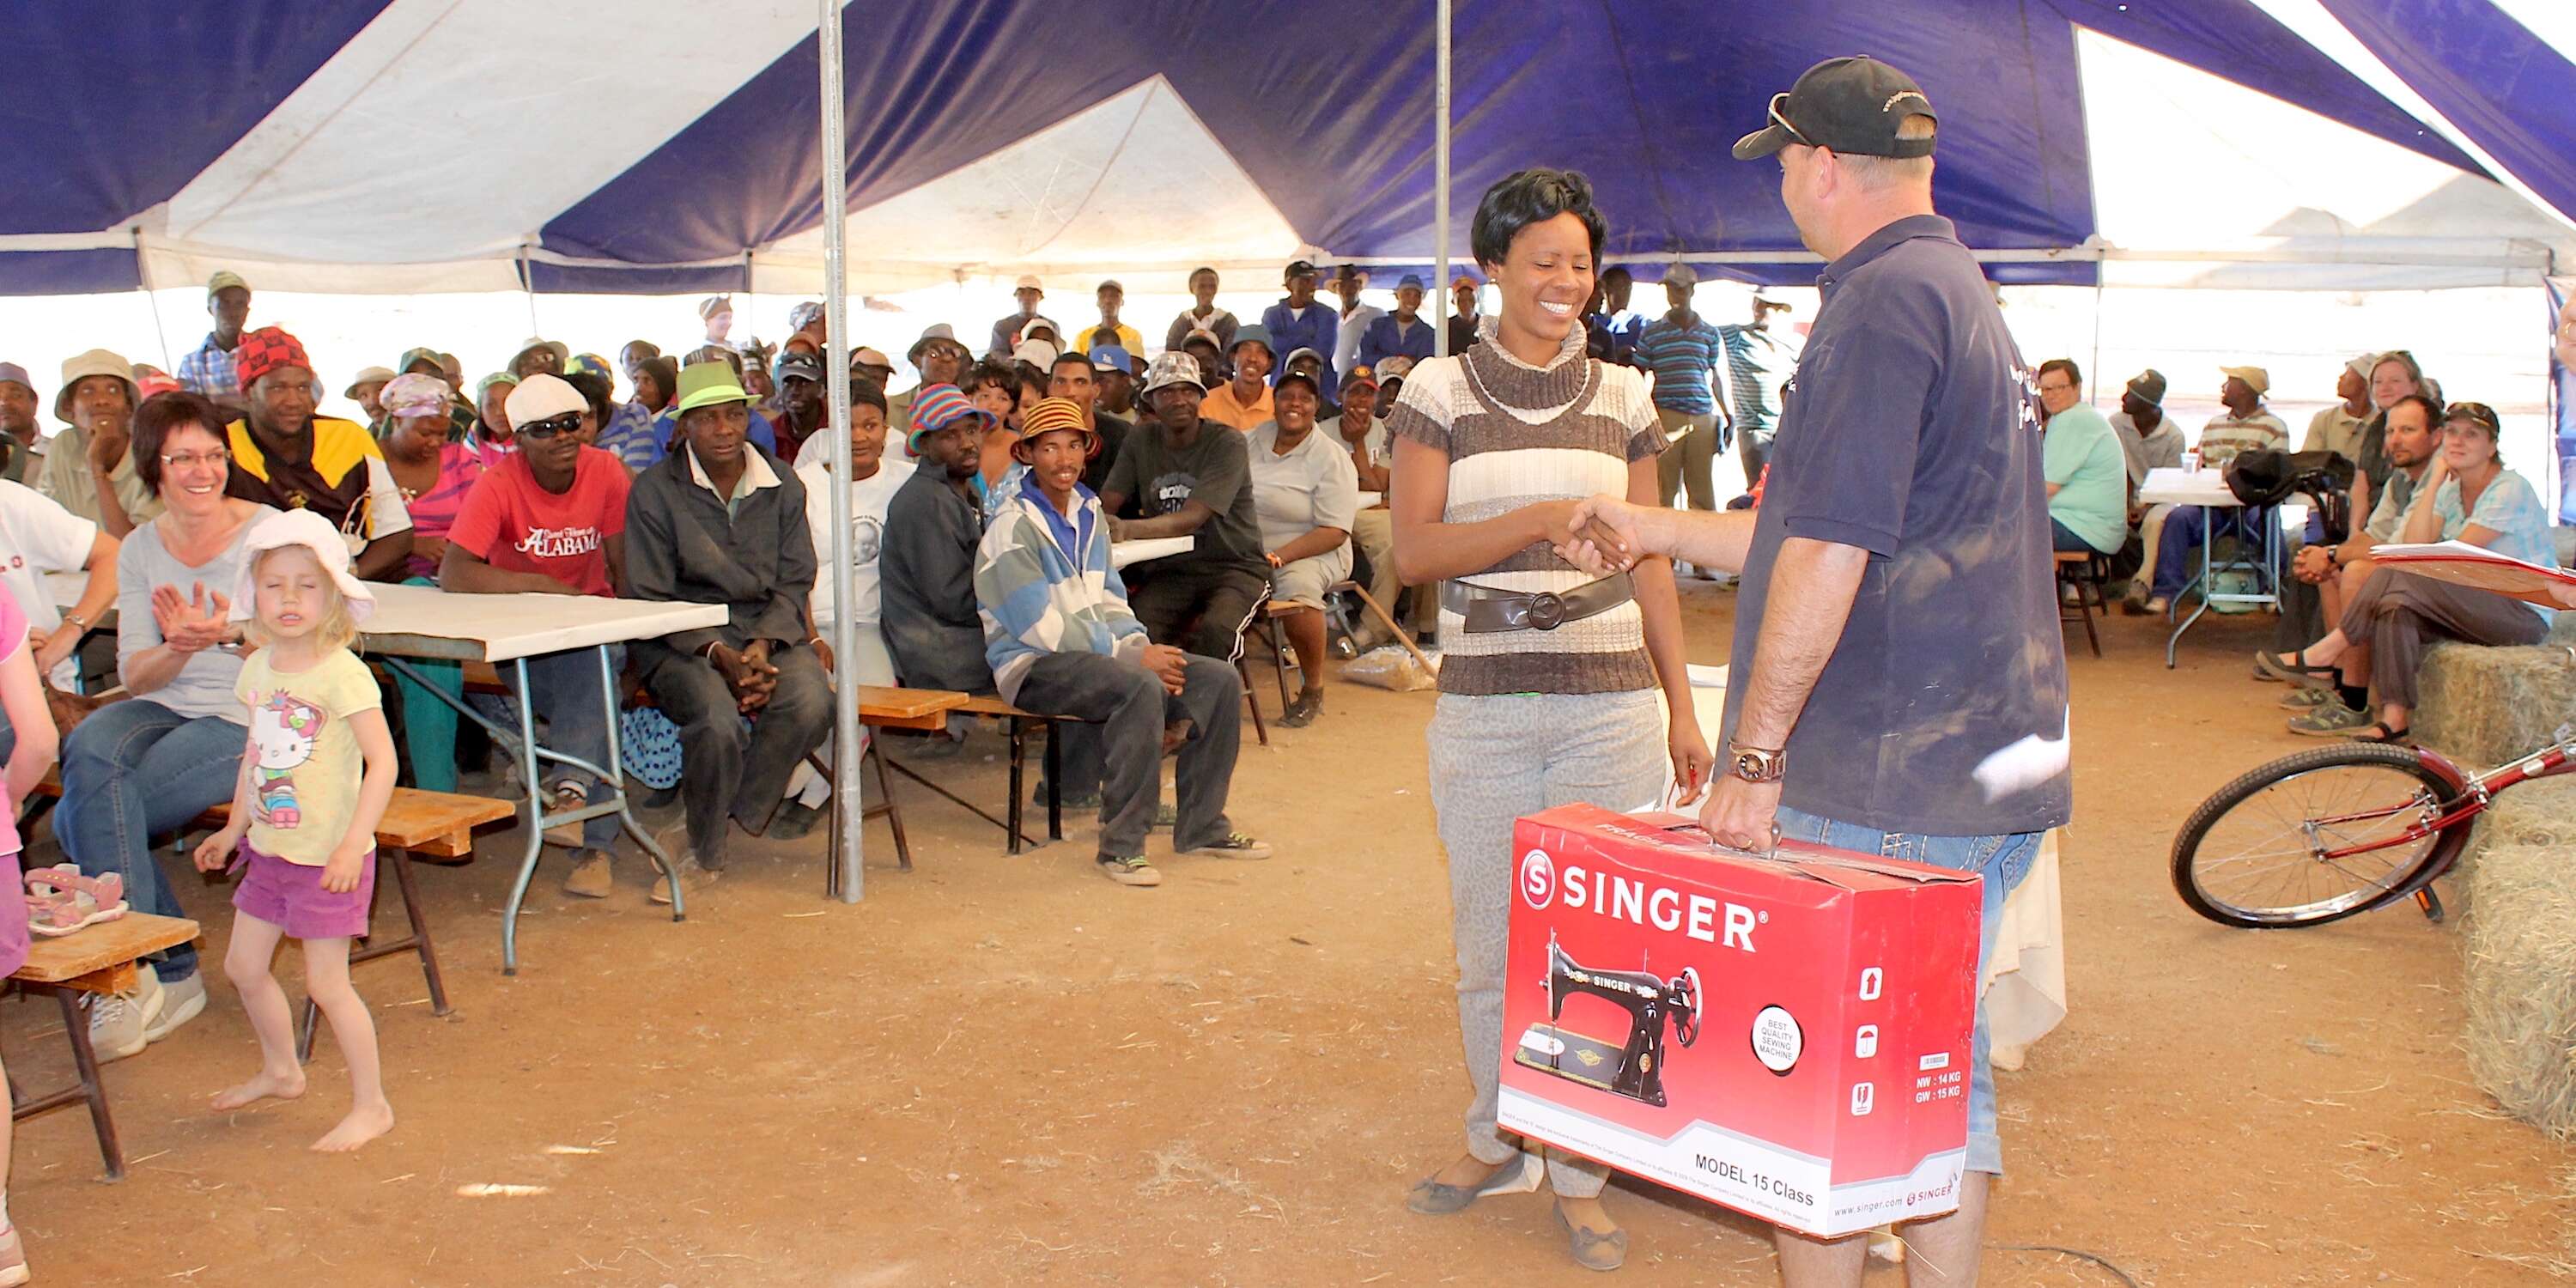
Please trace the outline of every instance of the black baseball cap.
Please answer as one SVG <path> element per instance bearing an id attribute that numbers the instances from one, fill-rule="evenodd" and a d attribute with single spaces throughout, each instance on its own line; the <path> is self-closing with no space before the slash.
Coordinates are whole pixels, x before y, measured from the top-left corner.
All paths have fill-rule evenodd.
<path id="1" fill-rule="evenodd" d="M 1733 156 L 1740 161 L 1770 157 L 1792 143 L 1825 148 L 1840 154 L 1897 158 L 1926 157 L 1934 151 L 1934 138 L 1899 139 L 1898 126 L 1909 115 L 1936 116 L 1928 99 L 1912 78 L 1883 62 L 1863 56 L 1829 59 L 1806 70 L 1789 91 L 1771 98 L 1766 127 L 1744 136 L 1733 147 Z"/>
<path id="2" fill-rule="evenodd" d="M 1310 261 L 1301 259 L 1288 264 L 1283 274 L 1283 281 L 1300 277 L 1313 277 L 1317 275 L 1316 267 Z"/>

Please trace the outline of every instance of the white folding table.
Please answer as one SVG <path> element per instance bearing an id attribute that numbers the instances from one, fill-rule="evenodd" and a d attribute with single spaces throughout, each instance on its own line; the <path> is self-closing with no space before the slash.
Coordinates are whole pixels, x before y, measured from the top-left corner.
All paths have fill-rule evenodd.
<path id="1" fill-rule="evenodd" d="M 2181 600 L 2196 586 L 2203 591 L 2198 606 L 2179 620 L 2168 639 L 2167 668 L 2176 666 L 2179 641 L 2187 630 L 2218 603 L 2257 605 L 2279 608 L 2277 578 L 2280 512 L 2277 508 L 2258 541 L 2260 565 L 2242 551 L 2224 563 L 2214 562 L 2214 514 L 2217 510 L 2242 508 L 2243 502 L 2227 487 L 2222 470 L 2208 469 L 2190 473 L 2180 468 L 2150 468 L 2138 491 L 2139 503 L 2200 506 L 2202 525 L 2200 573 L 2171 600 L 2169 615 L 2179 610 Z M 2216 589 L 2216 573 L 2238 570 L 2253 571 L 2257 590 L 2252 593 L 2219 593 Z M 2171 530 L 2170 518 L 2160 544 L 2182 535 Z"/>
<path id="2" fill-rule="evenodd" d="M 514 664 L 520 769 L 533 820 L 502 924 L 503 973 L 516 974 L 515 925 L 550 827 L 614 813 L 671 882 L 673 921 L 685 920 L 684 897 L 674 865 L 629 810 L 618 741 L 619 695 L 611 650 L 614 645 L 726 624 L 725 606 L 571 595 L 451 593 L 429 587 L 376 583 L 370 585 L 377 606 L 363 623 L 358 650 L 381 661 L 506 742 L 511 734 L 460 699 L 431 684 L 411 664 L 414 660 Z M 580 648 L 593 649 L 599 661 L 609 747 L 608 764 L 599 766 L 537 742 L 525 660 Z M 548 812 L 538 768 L 539 759 L 591 772 L 612 789 L 610 799 L 570 811 Z M 58 604 L 77 603 L 81 583 L 77 573 L 48 578 Z"/>

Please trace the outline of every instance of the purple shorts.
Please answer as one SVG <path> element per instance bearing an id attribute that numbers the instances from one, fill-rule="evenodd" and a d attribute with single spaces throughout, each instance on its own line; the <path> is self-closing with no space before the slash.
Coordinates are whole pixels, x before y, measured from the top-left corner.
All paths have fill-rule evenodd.
<path id="1" fill-rule="evenodd" d="M 232 903 L 238 911 L 282 928 L 288 936 L 299 939 L 355 938 L 367 934 L 377 854 L 371 849 L 363 861 L 358 885 L 343 894 L 325 890 L 322 880 L 325 868 L 294 863 L 258 850 L 246 840 L 241 843 L 233 869 L 241 874 Z"/>
<path id="2" fill-rule="evenodd" d="M 0 856 L 0 977 L 12 973 L 25 964 L 31 947 L 29 915 L 24 897 L 26 887 L 23 879 L 19 853 L 13 851 Z"/>

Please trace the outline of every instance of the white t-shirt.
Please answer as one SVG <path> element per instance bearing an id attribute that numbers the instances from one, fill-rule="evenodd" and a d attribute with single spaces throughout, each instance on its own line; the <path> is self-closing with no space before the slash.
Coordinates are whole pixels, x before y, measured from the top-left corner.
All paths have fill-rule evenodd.
<path id="1" fill-rule="evenodd" d="M 75 514 L 57 502 L 21 484 L 0 480 L 0 561 L 0 583 L 19 604 L 39 645 L 43 637 L 61 625 L 62 615 L 44 581 L 48 573 L 78 571 L 87 563 L 98 531 L 96 524 Z M 78 662 L 68 657 L 50 673 L 55 688 L 70 691 Z"/>
<path id="2" fill-rule="evenodd" d="M 913 473 L 912 464 L 886 457 L 875 474 L 851 486 L 853 586 L 857 604 L 856 623 L 862 630 L 875 629 L 880 621 L 880 555 L 883 530 L 891 497 Z M 806 515 L 816 552 L 818 572 L 811 602 L 818 627 L 835 621 L 831 486 L 832 474 L 822 461 L 812 461 L 798 466 L 794 473 L 807 490 Z"/>

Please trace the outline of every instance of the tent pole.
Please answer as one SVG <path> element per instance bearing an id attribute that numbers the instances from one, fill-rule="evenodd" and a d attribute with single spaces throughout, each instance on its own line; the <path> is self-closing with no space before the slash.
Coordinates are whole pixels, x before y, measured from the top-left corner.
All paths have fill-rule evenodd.
<path id="1" fill-rule="evenodd" d="M 1450 149 L 1452 32 L 1451 0 L 1435 0 L 1436 18 L 1435 136 L 1434 147 L 1435 177 L 1435 247 L 1436 265 L 1433 289 L 1435 356 L 1449 356 L 1448 331 L 1448 284 L 1451 278 L 1450 259 L 1451 214 L 1450 209 L 1451 158 Z"/>
<path id="2" fill-rule="evenodd" d="M 163 371 L 175 372 L 176 368 L 150 279 L 150 274 L 144 248 L 143 234 L 138 226 L 131 230 L 135 250 L 138 276 L 138 288 L 154 322 L 163 360 Z"/>
<path id="3" fill-rule="evenodd" d="M 2100 356 L 2101 348 L 2102 318 L 2105 284 L 2099 273 L 2102 265 L 2097 264 L 2097 275 L 2096 292 L 2093 311 L 2093 339 L 2090 371 L 2095 382 L 2093 389 L 2098 393 L 2103 379 Z"/>
<path id="4" fill-rule="evenodd" d="M 841 0 L 818 0 L 825 268 L 827 419 L 832 474 L 830 567 L 835 611 L 832 638 L 835 679 L 834 802 L 838 825 L 832 832 L 833 861 L 839 868 L 839 898 L 846 903 L 858 903 L 863 893 L 862 837 L 864 813 L 861 791 L 861 729 L 859 719 L 851 503 L 851 402 L 845 268 L 847 199 Z"/>

